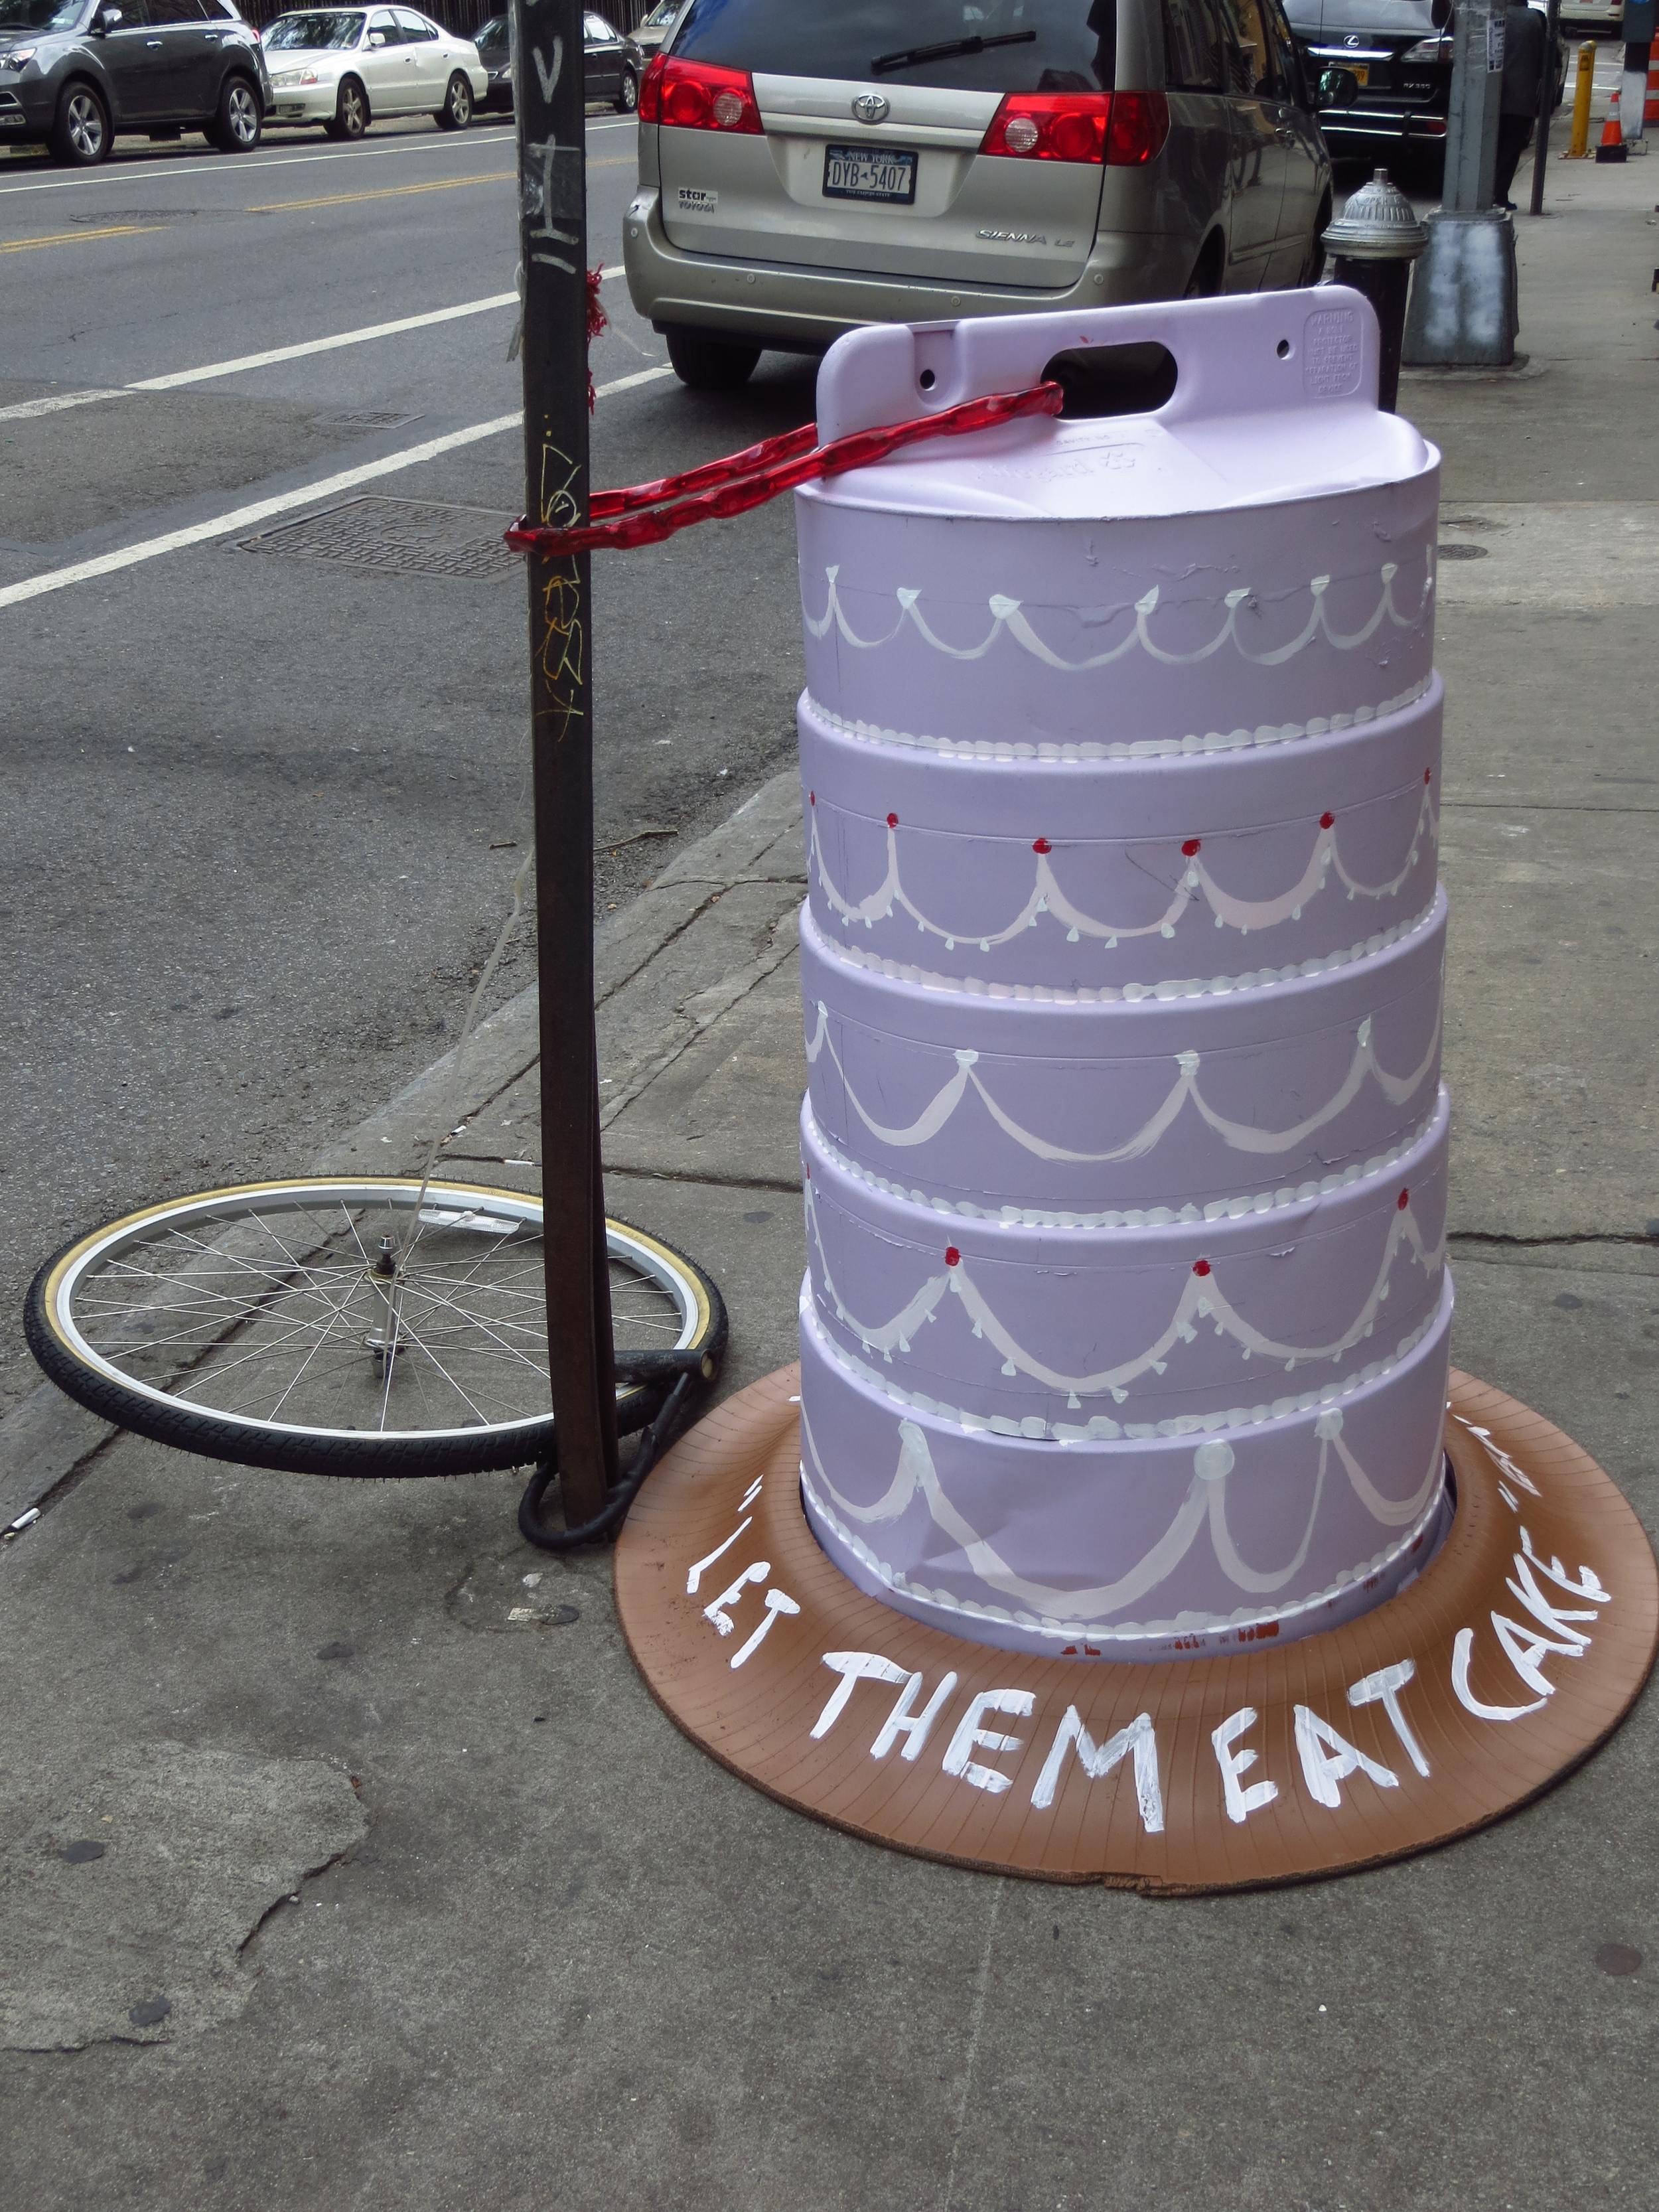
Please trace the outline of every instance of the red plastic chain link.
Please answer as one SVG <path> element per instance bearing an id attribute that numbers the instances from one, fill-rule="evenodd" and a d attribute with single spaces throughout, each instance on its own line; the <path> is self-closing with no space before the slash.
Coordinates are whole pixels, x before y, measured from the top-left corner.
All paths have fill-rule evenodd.
<path id="1" fill-rule="evenodd" d="M 512 550 L 553 557 L 603 547 L 623 549 L 661 542 L 691 524 L 740 514 L 805 482 L 878 462 L 899 448 L 921 440 L 972 432 L 1029 416 L 1060 414 L 1064 397 L 1059 384 L 1045 382 L 1019 392 L 989 395 L 945 410 L 936 415 L 856 432 L 818 447 L 814 424 L 761 442 L 732 455 L 647 484 L 594 494 L 586 526 L 563 529 L 532 524 L 522 516 L 504 534 Z"/>

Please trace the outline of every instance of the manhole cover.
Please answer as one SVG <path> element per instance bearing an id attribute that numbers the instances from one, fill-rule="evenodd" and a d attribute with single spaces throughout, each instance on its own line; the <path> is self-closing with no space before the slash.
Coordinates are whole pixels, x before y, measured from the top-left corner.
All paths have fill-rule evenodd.
<path id="1" fill-rule="evenodd" d="M 503 533 L 513 518 L 494 511 L 446 504 L 363 497 L 307 516 L 239 542 L 242 550 L 319 560 L 380 571 L 489 580 L 501 579 L 520 572 L 520 560 L 504 545 Z"/>
<path id="2" fill-rule="evenodd" d="M 319 422 L 331 427 L 367 431 L 380 431 L 404 427 L 422 418 L 416 414 L 396 411 L 360 411 L 343 413 L 318 418 Z"/>
<path id="3" fill-rule="evenodd" d="M 1437 549 L 1441 560 L 1469 561 L 1487 557 L 1488 548 L 1473 544 L 1441 541 Z"/>

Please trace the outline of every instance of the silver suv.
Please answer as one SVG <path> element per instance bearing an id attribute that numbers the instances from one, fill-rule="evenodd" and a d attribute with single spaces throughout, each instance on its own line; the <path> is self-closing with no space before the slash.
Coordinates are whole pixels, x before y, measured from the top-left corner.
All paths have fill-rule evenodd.
<path id="1" fill-rule="evenodd" d="M 1331 170 L 1279 0 L 690 0 L 640 87 L 640 185 L 625 222 L 624 258 L 632 301 L 661 334 L 681 380 L 702 389 L 741 383 L 765 347 L 816 352 L 858 324 L 933 320 L 1295 284 L 1318 276 Z"/>

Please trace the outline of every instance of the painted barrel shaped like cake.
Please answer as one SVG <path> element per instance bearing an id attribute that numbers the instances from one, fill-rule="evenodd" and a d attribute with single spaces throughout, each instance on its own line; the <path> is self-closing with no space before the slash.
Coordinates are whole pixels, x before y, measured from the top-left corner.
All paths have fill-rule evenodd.
<path id="1" fill-rule="evenodd" d="M 854 335 L 827 358 L 818 392 L 823 436 L 919 412 L 925 370 L 935 404 L 1030 383 L 1062 349 L 1158 341 L 1176 356 L 1176 392 L 1156 416 L 1026 422 L 960 442 L 942 441 L 798 495 L 809 685 L 799 710 L 810 893 L 800 926 L 810 1091 L 802 1118 L 809 1268 L 802 1301 L 803 1496 L 817 1537 L 854 1581 L 909 1612 L 1019 1648 L 1149 1656 L 1326 1626 L 1385 1596 L 1423 1565 L 1445 1515 L 1440 1445 L 1451 1297 L 1444 1262 L 1448 1104 L 1437 1082 L 1446 908 L 1435 883 L 1442 697 L 1431 665 L 1437 458 L 1407 424 L 1375 409 L 1376 325 L 1355 295 L 1318 293 Z"/>

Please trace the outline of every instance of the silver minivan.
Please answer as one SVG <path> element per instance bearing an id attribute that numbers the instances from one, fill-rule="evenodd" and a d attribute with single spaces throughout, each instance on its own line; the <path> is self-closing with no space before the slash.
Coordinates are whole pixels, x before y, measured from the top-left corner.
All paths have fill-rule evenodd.
<path id="1" fill-rule="evenodd" d="M 1280 0 L 689 0 L 640 88 L 639 186 L 624 222 L 624 260 L 632 302 L 665 337 L 681 380 L 701 389 L 740 384 L 766 347 L 816 352 L 858 324 L 918 322 L 1295 284 L 1316 278 L 1331 202 L 1330 167 Z"/>

